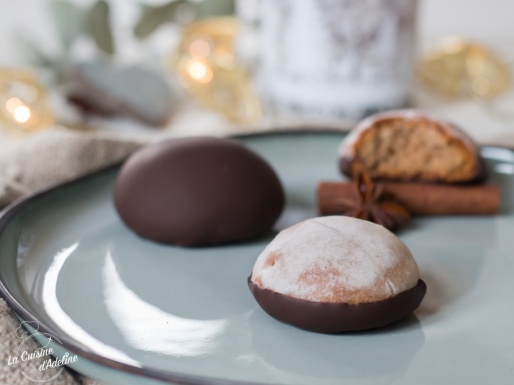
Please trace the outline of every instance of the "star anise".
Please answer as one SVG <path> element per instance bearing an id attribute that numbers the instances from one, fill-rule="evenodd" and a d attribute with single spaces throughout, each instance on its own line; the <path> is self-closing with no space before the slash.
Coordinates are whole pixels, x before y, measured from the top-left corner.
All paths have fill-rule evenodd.
<path id="1" fill-rule="evenodd" d="M 364 166 L 359 162 L 355 162 L 352 168 L 354 192 L 354 198 L 343 198 L 338 201 L 343 210 L 342 214 L 348 216 L 370 221 L 384 226 L 389 229 L 394 229 L 403 226 L 409 222 L 411 218 L 410 214 L 404 206 L 397 202 L 391 194 L 385 194 L 383 183 L 374 184 L 369 174 Z"/>

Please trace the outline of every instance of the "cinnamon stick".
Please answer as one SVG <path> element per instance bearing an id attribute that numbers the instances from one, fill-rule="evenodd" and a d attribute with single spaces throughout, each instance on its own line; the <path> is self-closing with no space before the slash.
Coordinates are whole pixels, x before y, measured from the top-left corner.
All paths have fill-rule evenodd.
<path id="1" fill-rule="evenodd" d="M 498 186 L 492 185 L 454 186 L 435 184 L 429 184 L 401 182 L 384 183 L 384 194 L 391 196 L 406 208 L 412 215 L 485 215 L 498 213 L 500 204 L 500 194 Z M 357 200 L 354 183 L 334 182 L 322 182 L 318 185 L 317 196 L 319 212 L 324 215 L 341 214 L 341 200 Z"/>

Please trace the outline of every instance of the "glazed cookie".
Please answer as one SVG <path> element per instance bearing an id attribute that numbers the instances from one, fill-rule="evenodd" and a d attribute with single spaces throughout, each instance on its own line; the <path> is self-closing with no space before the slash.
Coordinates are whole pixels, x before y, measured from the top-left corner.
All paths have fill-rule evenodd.
<path id="1" fill-rule="evenodd" d="M 266 312 L 279 320 L 307 330 L 330 333 L 370 329 L 385 326 L 406 316 L 418 307 L 426 291 L 426 284 L 420 279 L 418 267 L 410 251 L 400 239 L 383 227 L 363 220 L 340 216 L 332 216 L 306 220 L 280 232 L 258 257 L 248 282 L 255 299 Z"/>
<path id="2" fill-rule="evenodd" d="M 263 235 L 271 229 L 284 207 L 285 197 L 281 183 L 271 166 L 260 156 L 234 140 L 202 137 L 167 140 L 142 149 L 129 158 L 122 168 L 116 182 L 114 196 L 115 207 L 124 223 L 141 237 L 162 243 L 187 246 L 213 245 L 246 240 Z"/>

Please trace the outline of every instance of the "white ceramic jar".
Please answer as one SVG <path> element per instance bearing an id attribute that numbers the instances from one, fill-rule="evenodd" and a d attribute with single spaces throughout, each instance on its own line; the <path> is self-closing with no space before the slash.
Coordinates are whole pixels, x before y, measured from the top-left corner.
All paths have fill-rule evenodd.
<path id="1" fill-rule="evenodd" d="M 416 22 L 417 0 L 261 0 L 261 50 L 260 77 L 264 95 L 275 113 L 279 115 L 290 115 L 310 121 L 352 123 L 365 116 L 378 111 L 401 107 L 408 102 L 413 70 L 416 41 Z"/>

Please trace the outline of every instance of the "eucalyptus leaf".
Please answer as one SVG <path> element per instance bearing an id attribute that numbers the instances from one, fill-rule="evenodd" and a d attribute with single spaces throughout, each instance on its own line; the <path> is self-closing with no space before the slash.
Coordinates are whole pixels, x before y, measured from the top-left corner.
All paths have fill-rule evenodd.
<path id="1" fill-rule="evenodd" d="M 234 0 L 204 0 L 197 3 L 193 3 L 196 9 L 197 18 L 201 19 L 202 18 L 221 16 L 233 15 L 235 11 L 235 4 Z"/>
<path id="2" fill-rule="evenodd" d="M 99 0 L 93 5 L 88 14 L 86 26 L 89 34 L 93 39 L 100 50 L 113 56 L 115 50 L 110 20 L 110 8 L 108 3 L 104 0 Z"/>
<path id="3" fill-rule="evenodd" d="M 74 41 L 74 40 L 84 32 L 85 11 L 81 9 L 69 1 L 65 0 L 49 0 L 49 8 L 59 35 L 63 48 L 67 52 Z"/>
<path id="4" fill-rule="evenodd" d="M 186 0 L 174 0 L 159 6 L 143 6 L 141 16 L 134 28 L 134 35 L 138 38 L 143 39 L 149 36 L 157 29 L 164 24 L 170 22 L 174 19 L 175 13 L 178 7 L 187 2 Z"/>

